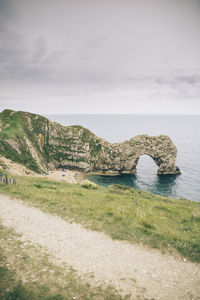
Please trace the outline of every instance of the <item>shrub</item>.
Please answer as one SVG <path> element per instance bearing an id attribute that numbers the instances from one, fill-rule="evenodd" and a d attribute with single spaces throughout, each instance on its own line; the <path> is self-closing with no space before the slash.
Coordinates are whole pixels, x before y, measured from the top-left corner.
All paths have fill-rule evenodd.
<path id="1" fill-rule="evenodd" d="M 94 183 L 88 180 L 84 180 L 83 182 L 82 180 L 81 187 L 83 187 L 89 189 L 97 189 L 97 185 Z"/>

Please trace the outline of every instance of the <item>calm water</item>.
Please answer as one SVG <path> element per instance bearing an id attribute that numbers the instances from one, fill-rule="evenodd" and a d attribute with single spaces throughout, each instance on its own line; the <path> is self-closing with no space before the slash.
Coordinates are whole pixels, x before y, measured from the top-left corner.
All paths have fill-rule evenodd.
<path id="1" fill-rule="evenodd" d="M 178 176 L 167 176 L 161 177 L 156 175 L 157 167 L 152 158 L 145 156 L 141 156 L 137 168 L 137 173 L 133 176 L 119 176 L 115 177 L 93 176 L 90 178 L 99 184 L 106 186 L 115 183 L 123 184 L 150 192 L 178 198 L 185 198 L 197 201 L 200 201 L 200 115 L 196 116 L 180 116 L 158 115 L 76 115 L 52 115 L 47 117 L 64 125 L 81 125 L 89 129 L 98 136 L 104 138 L 110 142 L 120 142 L 129 139 L 134 136 L 140 134 L 158 135 L 165 134 L 171 138 L 178 150 L 177 165 L 181 168 L 182 174 Z"/>

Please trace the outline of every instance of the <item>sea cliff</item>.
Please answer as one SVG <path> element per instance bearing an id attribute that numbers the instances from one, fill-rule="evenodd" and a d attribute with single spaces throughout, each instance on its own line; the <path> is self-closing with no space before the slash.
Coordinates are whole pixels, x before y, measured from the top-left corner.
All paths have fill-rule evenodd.
<path id="1" fill-rule="evenodd" d="M 93 173 L 109 175 L 132 174 L 136 172 L 136 167 L 140 156 L 145 154 L 152 157 L 158 167 L 158 174 L 179 174 L 180 170 L 176 165 L 176 161 L 177 149 L 169 137 L 165 135 L 156 136 L 140 135 L 136 136 L 127 141 L 112 144 L 98 137 L 89 130 L 81 126 L 63 126 L 55 122 L 53 122 L 42 116 L 25 112 L 8 110 L 4 110 L 0 115 L 0 155 L 26 166 L 31 170 L 38 172 L 44 172 L 50 170 L 54 170 L 59 167 L 77 170 L 89 173 Z"/>

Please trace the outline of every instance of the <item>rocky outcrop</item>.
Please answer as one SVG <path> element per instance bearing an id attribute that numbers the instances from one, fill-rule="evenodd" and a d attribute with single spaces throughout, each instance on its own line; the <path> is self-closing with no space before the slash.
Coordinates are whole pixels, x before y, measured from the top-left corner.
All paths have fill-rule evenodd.
<path id="1" fill-rule="evenodd" d="M 72 169 L 76 169 L 85 172 L 89 172 L 108 175 L 131 174 L 136 172 L 136 166 L 141 155 L 150 155 L 158 167 L 158 174 L 179 174 L 180 171 L 176 164 L 177 149 L 168 136 L 162 135 L 155 137 L 151 137 L 147 135 L 140 135 L 122 143 L 116 143 L 112 144 L 96 136 L 87 129 L 80 126 L 70 126 L 64 127 L 41 116 L 24 112 L 16 112 L 9 110 L 5 110 L 0 115 L 0 154 L 7 158 L 23 164 L 27 167 L 33 170 L 38 171 L 52 170 L 58 167 Z"/>
<path id="2" fill-rule="evenodd" d="M 157 174 L 180 174 L 180 171 L 176 164 L 177 149 L 169 137 L 165 135 L 161 135 L 156 137 L 152 136 L 144 135 L 139 135 L 123 143 L 113 145 L 119 153 L 120 161 L 124 162 L 121 166 L 121 173 L 126 174 L 133 173 L 136 171 L 136 167 L 139 159 L 141 155 L 147 155 L 151 157 L 154 161 L 158 167 Z"/>

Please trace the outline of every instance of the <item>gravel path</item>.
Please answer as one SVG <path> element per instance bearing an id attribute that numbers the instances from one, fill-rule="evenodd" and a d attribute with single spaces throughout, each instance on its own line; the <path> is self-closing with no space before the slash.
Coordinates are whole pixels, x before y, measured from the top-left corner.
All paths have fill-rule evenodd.
<path id="1" fill-rule="evenodd" d="M 200 299 L 200 264 L 191 263 L 185 260 L 168 255 L 161 254 L 158 250 L 150 249 L 144 246 L 131 244 L 123 241 L 114 241 L 109 237 L 102 233 L 87 230 L 78 224 L 74 223 L 70 224 L 58 217 L 43 212 L 36 208 L 25 205 L 22 201 L 16 200 L 12 200 L 0 194 L 0 216 L 4 226 L 11 227 L 22 234 L 24 240 L 29 240 L 34 244 L 38 244 L 45 248 L 47 252 L 55 258 L 58 264 L 64 262 L 76 269 L 79 275 L 87 276 L 93 272 L 95 282 L 103 281 L 111 284 L 124 294 L 130 293 L 134 299 L 137 294 L 141 299 L 148 298 L 173 300 L 174 299 Z"/>

